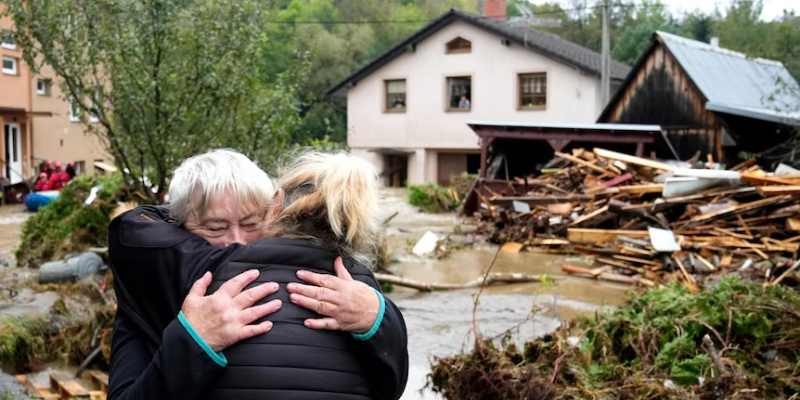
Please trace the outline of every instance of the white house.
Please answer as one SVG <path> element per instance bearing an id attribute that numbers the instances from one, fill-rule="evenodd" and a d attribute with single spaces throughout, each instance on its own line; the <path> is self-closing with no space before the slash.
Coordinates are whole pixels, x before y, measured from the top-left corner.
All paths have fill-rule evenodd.
<path id="1" fill-rule="evenodd" d="M 600 97 L 601 56 L 597 53 L 552 34 L 531 29 L 524 25 L 505 22 L 500 18 L 482 17 L 451 10 L 351 75 L 331 89 L 329 93 L 347 95 L 347 142 L 353 153 L 368 159 L 378 167 L 388 185 L 431 182 L 446 183 L 452 175 L 467 171 L 475 174 L 479 166 L 479 145 L 477 137 L 465 123 L 471 120 L 486 120 L 535 123 L 593 123 L 604 107 Z M 629 71 L 629 66 L 611 61 L 612 93 Z"/>

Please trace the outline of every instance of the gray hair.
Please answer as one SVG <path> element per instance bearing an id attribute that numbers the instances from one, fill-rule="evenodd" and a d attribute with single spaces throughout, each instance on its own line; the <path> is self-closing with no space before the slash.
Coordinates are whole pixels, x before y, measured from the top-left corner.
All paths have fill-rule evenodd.
<path id="1" fill-rule="evenodd" d="M 206 212 L 210 199 L 214 198 L 227 192 L 236 197 L 239 204 L 250 204 L 264 208 L 270 204 L 275 191 L 272 181 L 269 176 L 252 161 L 241 153 L 227 149 L 217 149 L 185 159 L 174 172 L 169 189 L 169 202 L 168 206 L 171 216 L 183 224 L 192 213 L 202 215 Z"/>

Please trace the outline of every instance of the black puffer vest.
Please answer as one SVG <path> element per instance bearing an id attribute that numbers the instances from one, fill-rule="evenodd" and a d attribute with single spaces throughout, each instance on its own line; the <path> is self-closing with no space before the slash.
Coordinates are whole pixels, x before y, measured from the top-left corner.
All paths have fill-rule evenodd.
<path id="1" fill-rule="evenodd" d="M 260 399 L 309 399 L 364 400 L 372 398 L 366 375 L 353 350 L 359 344 L 348 332 L 313 330 L 304 326 L 303 321 L 308 318 L 320 318 L 318 314 L 289 302 L 286 284 L 299 281 L 295 274 L 301 268 L 312 272 L 334 274 L 333 265 L 337 253 L 303 240 L 278 238 L 259 241 L 236 251 L 227 262 L 216 270 L 210 291 L 215 291 L 226 281 L 244 271 L 255 268 L 261 270 L 261 275 L 251 287 L 264 282 L 274 281 L 280 284 L 280 290 L 260 303 L 279 298 L 283 303 L 280 310 L 267 318 L 274 323 L 271 332 L 237 343 L 223 351 L 228 361 L 228 366 L 207 397 L 209 399 Z M 354 279 L 362 281 L 374 287 L 376 282 L 370 271 L 362 265 L 344 260 Z"/>

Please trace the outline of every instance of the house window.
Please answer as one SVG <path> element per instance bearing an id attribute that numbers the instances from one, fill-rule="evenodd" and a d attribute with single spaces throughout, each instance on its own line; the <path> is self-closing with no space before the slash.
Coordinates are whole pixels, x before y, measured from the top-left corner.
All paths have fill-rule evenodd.
<path id="1" fill-rule="evenodd" d="M 17 69 L 17 59 L 12 57 L 4 56 L 2 58 L 2 73 L 10 75 L 17 75 L 18 70 Z"/>
<path id="2" fill-rule="evenodd" d="M 86 169 L 85 165 L 85 161 L 81 160 L 82 161 L 76 161 L 74 162 L 75 168 L 75 174 L 78 175 L 85 173 Z"/>
<path id="3" fill-rule="evenodd" d="M 79 106 L 76 101 L 70 99 L 69 104 L 69 120 L 72 122 L 79 122 L 81 117 L 81 111 Z"/>
<path id="4" fill-rule="evenodd" d="M 519 74 L 518 79 L 519 109 L 542 109 L 546 107 L 547 93 L 547 82 L 546 73 L 528 73 L 524 74 Z"/>
<path id="5" fill-rule="evenodd" d="M 447 77 L 448 111 L 470 111 L 472 103 L 471 80 L 471 76 L 462 76 L 458 77 Z"/>
<path id="6" fill-rule="evenodd" d="M 36 85 L 37 90 L 36 90 L 38 95 L 43 96 L 50 96 L 51 94 L 51 82 L 53 82 L 49 79 L 38 79 Z"/>
<path id="7" fill-rule="evenodd" d="M 398 80 L 388 80 L 384 81 L 385 85 L 385 111 L 390 112 L 405 112 L 406 108 L 406 79 L 400 79 Z"/>
<path id="8" fill-rule="evenodd" d="M 7 49 L 16 50 L 16 42 L 12 32 L 9 30 L 0 31 L 0 46 Z"/>
<path id="9" fill-rule="evenodd" d="M 457 37 L 446 44 L 446 53 L 450 54 L 457 53 L 471 53 L 471 42 L 468 40 L 461 37 Z"/>

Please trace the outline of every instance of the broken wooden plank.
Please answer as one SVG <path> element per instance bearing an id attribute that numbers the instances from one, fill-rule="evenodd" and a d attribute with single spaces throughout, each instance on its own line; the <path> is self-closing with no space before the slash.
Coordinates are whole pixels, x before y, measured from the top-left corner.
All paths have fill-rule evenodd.
<path id="1" fill-rule="evenodd" d="M 570 242 L 577 243 L 598 243 L 611 242 L 622 236 L 637 238 L 645 238 L 650 236 L 647 230 L 613 230 L 582 228 L 568 228 L 567 233 L 567 238 Z"/>
<path id="2" fill-rule="evenodd" d="M 590 213 L 580 217 L 572 222 L 569 226 L 578 226 L 583 223 L 587 221 L 591 220 L 607 212 L 609 207 L 607 205 L 594 211 Z"/>
<path id="3" fill-rule="evenodd" d="M 622 255 L 615 255 L 611 257 L 619 260 L 632 262 L 642 264 L 654 266 L 661 266 L 662 264 L 661 262 L 635 257 L 628 256 Z"/>
<path id="4" fill-rule="evenodd" d="M 603 187 L 608 188 L 614 187 L 619 185 L 620 184 L 632 179 L 633 175 L 631 173 L 628 173 L 621 175 L 604 182 L 602 184 Z"/>
<path id="5" fill-rule="evenodd" d="M 108 385 L 109 379 L 108 374 L 101 371 L 95 370 L 88 370 L 87 373 L 92 381 L 99 389 L 104 390 L 108 390 Z"/>
<path id="6" fill-rule="evenodd" d="M 570 195 L 566 196 L 499 196 L 491 198 L 489 202 L 493 204 L 508 204 L 517 201 L 535 205 L 542 205 L 569 202 L 583 202 L 592 200 L 592 196 L 582 195 Z"/>
<path id="7" fill-rule="evenodd" d="M 695 223 L 714 219 L 733 214 L 737 214 L 745 212 L 791 200 L 791 196 L 776 196 L 754 201 L 753 202 L 741 204 L 733 206 L 729 206 L 719 210 L 705 214 L 697 215 L 689 221 Z"/>
<path id="8" fill-rule="evenodd" d="M 672 171 L 675 167 L 658 161 L 642 158 L 599 148 L 595 148 L 594 153 L 600 157 L 612 160 L 621 161 L 626 163 L 667 171 Z"/>
<path id="9" fill-rule="evenodd" d="M 629 276 L 608 272 L 598 271 L 604 267 L 597 269 L 590 269 L 567 264 L 563 264 L 561 268 L 562 271 L 568 274 L 578 274 L 588 278 L 604 280 L 617 283 L 622 283 L 632 285 L 641 285 L 651 287 L 656 286 L 653 281 L 637 276 Z"/>
<path id="10" fill-rule="evenodd" d="M 608 195 L 613 194 L 623 193 L 628 194 L 639 194 L 658 193 L 662 193 L 664 186 L 665 185 L 656 183 L 654 184 L 645 184 L 621 186 L 615 187 L 599 190 L 595 192 L 587 191 L 588 194 Z"/>
<path id="11" fill-rule="evenodd" d="M 72 398 L 89 398 L 89 391 L 84 388 L 76 379 L 63 378 L 51 373 L 50 377 L 51 385 L 51 390 L 52 390 L 58 393 L 63 397 Z"/>
<path id="12" fill-rule="evenodd" d="M 757 191 L 763 196 L 795 195 L 800 194 L 800 185 L 779 185 L 775 186 L 763 186 L 757 187 Z"/>
<path id="13" fill-rule="evenodd" d="M 592 163 L 565 153 L 555 152 L 555 156 L 569 161 L 579 165 L 590 169 L 601 174 L 606 175 L 614 175 L 614 173 L 606 169 L 600 167 Z"/>
<path id="14" fill-rule="evenodd" d="M 699 293 L 700 289 L 696 282 L 691 274 L 689 274 L 682 262 L 678 256 L 672 256 L 673 260 L 675 261 L 679 268 L 685 280 L 685 285 L 691 293 Z"/>
<path id="15" fill-rule="evenodd" d="M 757 186 L 778 185 L 800 185 L 800 178 L 785 178 L 770 176 L 764 176 L 755 173 L 743 172 L 741 175 L 741 180 L 746 183 Z"/>

